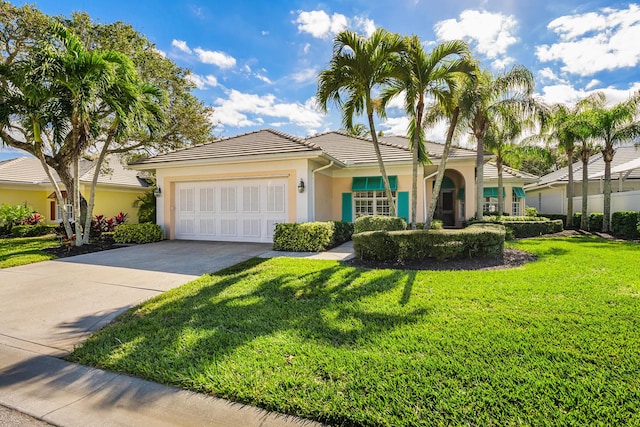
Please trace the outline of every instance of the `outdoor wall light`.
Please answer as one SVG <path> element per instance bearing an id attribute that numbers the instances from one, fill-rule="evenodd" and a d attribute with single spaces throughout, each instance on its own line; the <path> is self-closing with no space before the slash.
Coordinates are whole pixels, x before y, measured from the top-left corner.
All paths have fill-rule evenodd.
<path id="1" fill-rule="evenodd" d="M 160 187 L 156 187 L 153 192 L 154 196 L 157 198 L 161 197 L 162 193 L 161 189 Z"/>
<path id="2" fill-rule="evenodd" d="M 301 178 L 297 187 L 299 192 L 300 193 L 304 193 L 305 189 L 305 185 L 303 180 Z"/>

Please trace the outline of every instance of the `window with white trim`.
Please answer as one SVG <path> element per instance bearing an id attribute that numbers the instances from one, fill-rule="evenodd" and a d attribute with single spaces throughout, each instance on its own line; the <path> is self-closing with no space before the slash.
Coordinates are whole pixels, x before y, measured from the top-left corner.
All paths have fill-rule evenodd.
<path id="1" fill-rule="evenodd" d="M 485 197 L 485 200 L 483 206 L 483 212 L 496 213 L 498 212 L 498 198 L 496 197 Z"/>
<path id="2" fill-rule="evenodd" d="M 67 217 L 69 221 L 73 221 L 74 220 L 73 211 L 73 205 L 68 203 L 67 203 L 66 199 L 64 205 L 65 206 L 67 211 Z M 62 221 L 63 215 L 63 205 L 58 203 L 56 203 L 56 219 Z"/>
<path id="3" fill-rule="evenodd" d="M 385 191 L 353 191 L 354 207 L 355 207 L 354 212 L 356 218 L 367 215 L 384 215 L 388 216 L 390 214 L 389 203 L 386 197 Z M 392 191 L 392 198 L 397 205 L 397 191 Z"/>
<path id="4" fill-rule="evenodd" d="M 512 216 L 518 216 L 522 215 L 524 202 L 526 200 L 523 198 L 519 198 L 515 191 L 515 189 L 512 193 L 513 200 L 512 203 Z"/>

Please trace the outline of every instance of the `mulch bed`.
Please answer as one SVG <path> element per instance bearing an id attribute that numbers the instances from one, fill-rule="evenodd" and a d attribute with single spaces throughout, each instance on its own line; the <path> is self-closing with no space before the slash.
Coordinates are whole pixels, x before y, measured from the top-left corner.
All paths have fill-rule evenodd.
<path id="1" fill-rule="evenodd" d="M 84 254 L 97 252 L 129 246 L 117 243 L 116 243 L 111 239 L 106 239 L 80 246 L 70 245 L 64 245 L 43 249 L 44 252 L 54 255 L 59 258 L 69 257 Z"/>

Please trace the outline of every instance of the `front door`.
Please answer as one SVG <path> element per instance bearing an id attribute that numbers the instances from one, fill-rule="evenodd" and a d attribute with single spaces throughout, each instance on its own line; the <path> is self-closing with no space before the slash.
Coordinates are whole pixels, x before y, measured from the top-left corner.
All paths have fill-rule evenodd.
<path id="1" fill-rule="evenodd" d="M 455 227 L 455 208 L 454 189 L 445 189 L 440 192 L 438 203 L 438 208 L 436 214 L 436 218 L 443 221 L 443 226 L 448 227 Z"/>

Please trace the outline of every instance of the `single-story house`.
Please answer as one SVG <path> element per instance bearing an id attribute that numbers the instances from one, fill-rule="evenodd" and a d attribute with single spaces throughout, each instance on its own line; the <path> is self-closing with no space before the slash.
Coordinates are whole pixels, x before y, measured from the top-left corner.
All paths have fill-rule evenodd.
<path id="1" fill-rule="evenodd" d="M 611 179 L 612 196 L 611 205 L 611 212 L 634 210 L 640 210 L 640 147 L 634 145 L 617 147 L 611 165 L 612 170 Z M 525 186 L 526 194 L 526 205 L 536 208 L 540 213 L 553 214 L 567 214 L 567 208 L 568 166 L 541 177 L 539 181 Z M 602 153 L 598 152 L 590 157 L 587 170 L 588 176 L 588 213 L 603 212 L 604 170 L 605 165 Z M 573 206 L 574 212 L 580 212 L 582 200 L 582 177 L 583 173 L 582 160 L 573 164 L 574 178 L 573 190 L 574 194 Z"/>
<path id="2" fill-rule="evenodd" d="M 276 223 L 336 220 L 352 221 L 362 215 L 377 214 L 388 215 L 389 211 L 373 146 L 370 140 L 335 131 L 304 138 L 295 137 L 275 130 L 265 129 L 159 155 L 131 163 L 130 167 L 143 171 L 154 171 L 161 194 L 157 199 L 157 220 L 169 239 L 186 239 L 270 242 Z M 458 227 L 475 214 L 475 151 L 454 146 L 450 153 L 436 217 L 444 221 L 445 226 Z M 412 162 L 405 137 L 381 137 L 380 148 L 400 216 L 409 218 Z M 428 150 L 432 164 L 419 168 L 418 221 L 424 221 L 427 204 L 431 199 L 433 183 L 444 145 L 430 142 Z M 505 205 L 518 214 L 524 210 L 524 185 L 537 180 L 536 176 L 505 168 Z M 497 207 L 497 169 L 489 162 L 485 167 L 486 209 Z"/>
<path id="3" fill-rule="evenodd" d="M 62 207 L 56 196 L 53 186 L 38 159 L 31 157 L 19 157 L 11 159 L 0 161 L 0 204 L 25 204 L 32 207 L 39 213 L 44 216 L 47 223 L 59 223 L 62 219 Z M 128 213 L 128 222 L 133 223 L 137 222 L 137 209 L 132 207 L 132 203 L 140 196 L 149 190 L 149 184 L 138 172 L 125 167 L 118 158 L 114 157 L 102 168 L 103 172 L 99 175 L 96 191 L 94 215 L 103 215 L 110 218 L 121 212 Z M 80 190 L 83 195 L 88 198 L 89 190 L 95 169 L 95 161 L 82 159 L 80 163 Z M 72 205 L 67 205 L 68 211 L 73 218 Z M 57 174 L 51 168 L 52 176 L 57 180 Z M 62 196 L 66 197 L 66 190 L 62 189 Z M 66 198 L 62 203 L 68 203 Z"/>

